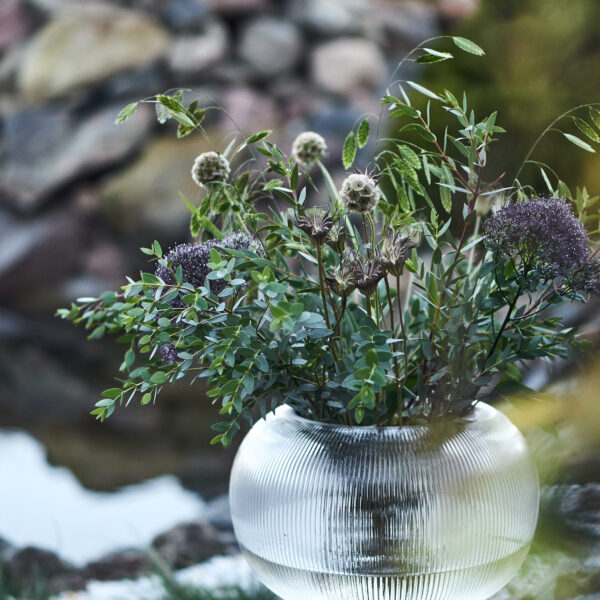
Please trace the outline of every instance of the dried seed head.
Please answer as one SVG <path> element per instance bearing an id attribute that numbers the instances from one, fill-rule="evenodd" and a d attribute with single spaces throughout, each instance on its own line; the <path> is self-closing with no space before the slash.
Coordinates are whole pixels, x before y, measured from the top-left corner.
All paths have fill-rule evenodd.
<path id="1" fill-rule="evenodd" d="M 321 242 L 326 238 L 333 226 L 333 221 L 328 211 L 318 208 L 314 208 L 306 211 L 306 214 L 297 220 L 297 226 L 311 237 L 314 241 Z"/>
<path id="2" fill-rule="evenodd" d="M 231 170 L 229 161 L 223 156 L 214 151 L 201 153 L 195 160 L 191 172 L 194 181 L 199 187 L 204 187 L 213 183 L 226 182 L 229 176 Z"/>
<path id="3" fill-rule="evenodd" d="M 327 235 L 326 242 L 333 250 L 339 254 L 343 253 L 345 249 L 346 230 L 343 226 L 338 223 L 335 223 Z"/>
<path id="4" fill-rule="evenodd" d="M 350 261 L 342 259 L 340 265 L 335 268 L 331 276 L 326 277 L 326 282 L 334 293 L 341 298 L 346 298 L 353 292 L 356 287 L 355 277 L 352 263 Z"/>
<path id="5" fill-rule="evenodd" d="M 342 204 L 348 211 L 364 214 L 371 211 L 377 204 L 381 195 L 375 180 L 367 175 L 358 173 L 350 175 L 345 179 L 339 192 L 339 197 Z"/>
<path id="6" fill-rule="evenodd" d="M 378 260 L 387 271 L 397 277 L 402 275 L 405 263 L 412 251 L 417 245 L 409 235 L 406 235 L 401 232 L 395 232 L 392 227 L 387 227 L 382 245 L 378 255 Z"/>
<path id="7" fill-rule="evenodd" d="M 375 292 L 378 284 L 385 275 L 385 270 L 379 260 L 375 258 L 364 261 L 360 255 L 353 251 L 351 257 L 351 262 L 354 275 L 356 288 L 360 290 L 364 295 L 369 296 Z"/>
<path id="8" fill-rule="evenodd" d="M 327 148 L 325 140 L 321 135 L 311 131 L 307 131 L 300 134 L 293 143 L 292 148 L 292 155 L 297 162 L 304 165 L 308 165 L 316 161 L 322 157 Z"/>

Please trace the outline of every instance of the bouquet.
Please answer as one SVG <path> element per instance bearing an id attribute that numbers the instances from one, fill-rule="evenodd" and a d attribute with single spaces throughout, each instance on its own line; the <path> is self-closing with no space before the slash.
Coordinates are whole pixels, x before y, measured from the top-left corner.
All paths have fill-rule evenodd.
<path id="1" fill-rule="evenodd" d="M 82 298 L 57 314 L 89 329 L 92 340 L 114 333 L 125 347 L 119 386 L 105 390 L 92 412 L 101 421 L 129 402 L 154 403 L 163 386 L 185 378 L 206 380 L 206 395 L 221 415 L 213 442 L 229 445 L 243 418 L 249 421 L 284 403 L 307 419 L 350 425 L 402 426 L 443 417 L 461 417 L 478 402 L 524 388 L 521 365 L 540 357 L 549 363 L 583 344 L 551 309 L 564 301 L 583 301 L 600 290 L 600 263 L 589 237 L 597 232 L 598 218 L 591 210 L 597 199 L 580 188 L 574 195 L 551 169 L 532 159 L 535 145 L 514 180 L 490 174 L 489 151 L 503 130 L 496 122 L 497 112 L 480 119 L 469 108 L 466 93 L 459 99 L 449 91 L 435 92 L 413 81 L 395 81 L 382 99 L 380 115 L 362 118 L 345 140 L 342 159 L 347 176 L 336 186 L 325 164 L 327 140 L 310 130 L 298 136 L 288 153 L 269 140 L 270 131 L 261 131 L 242 141 L 235 139 L 224 151 L 201 153 L 191 167 L 191 176 L 202 191 L 199 203 L 188 201 L 192 241 L 164 251 L 158 241 L 142 250 L 154 266 L 116 291 L 107 291 L 97 298 Z M 177 135 L 205 134 L 202 124 L 206 112 L 179 91 L 143 100 L 155 104 L 159 122 L 177 121 Z M 544 132 L 558 131 L 582 150 L 594 151 L 591 142 L 599 142 L 600 110 L 591 104 L 565 113 Z M 420 45 L 404 59 L 431 64 L 451 60 L 452 54 Z M 448 123 L 442 136 L 433 131 L 430 114 L 440 110 Z M 451 38 L 459 49 L 479 56 L 484 52 L 469 39 Z M 548 187 L 542 195 L 520 176 L 528 171 Z M 378 136 L 386 117 L 399 131 L 392 139 Z M 352 170 L 358 155 L 367 153 L 368 171 Z M 121 111 L 117 123 L 130 118 L 139 104 L 134 102 Z M 573 123 L 579 134 L 556 130 L 558 121 Z M 407 94 L 408 89 L 424 97 L 426 105 L 418 108 Z"/>

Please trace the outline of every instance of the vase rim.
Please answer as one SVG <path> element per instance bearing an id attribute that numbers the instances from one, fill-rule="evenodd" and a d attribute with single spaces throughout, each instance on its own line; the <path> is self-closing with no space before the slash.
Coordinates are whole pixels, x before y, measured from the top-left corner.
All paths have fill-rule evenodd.
<path id="1" fill-rule="evenodd" d="M 339 423 L 331 423 L 313 420 L 300 416 L 291 406 L 284 404 L 277 407 L 265 416 L 275 418 L 281 417 L 302 422 L 306 422 L 312 426 L 319 426 L 325 428 L 334 428 L 340 430 L 357 430 L 368 431 L 377 430 L 388 431 L 429 429 L 433 425 L 437 423 L 468 423 L 485 421 L 503 414 L 488 403 L 479 400 L 471 409 L 468 413 L 462 416 L 454 416 L 447 419 L 440 417 L 427 423 L 407 424 L 401 426 L 397 425 L 378 426 L 376 425 L 350 425 Z"/>

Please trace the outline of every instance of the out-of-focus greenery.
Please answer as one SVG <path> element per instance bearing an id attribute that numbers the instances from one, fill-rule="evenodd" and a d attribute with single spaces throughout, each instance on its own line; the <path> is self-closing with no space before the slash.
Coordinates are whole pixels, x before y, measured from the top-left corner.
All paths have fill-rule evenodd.
<path id="1" fill-rule="evenodd" d="M 553 119 L 567 110 L 580 104 L 600 101 L 600 5 L 597 0 L 481 0 L 480 9 L 453 34 L 463 35 L 485 47 L 484 69 L 479 62 L 466 59 L 458 53 L 452 69 L 424 69 L 422 75 L 426 85 L 435 90 L 446 88 L 456 91 L 468 89 L 470 103 L 477 114 L 488 114 L 495 109 L 499 110 L 498 121 L 510 133 L 500 138 L 495 148 L 494 162 L 499 172 L 507 171 L 506 180 L 511 180 L 528 150 L 539 134 Z M 560 171 L 568 185 L 573 188 L 584 185 L 594 194 L 600 187 L 600 157 L 596 154 L 583 153 L 569 144 L 559 133 L 551 133 L 535 154 L 537 159 L 560 167 Z M 530 183 L 542 182 L 532 168 Z M 577 129 L 571 125 L 572 133 L 578 134 Z"/>

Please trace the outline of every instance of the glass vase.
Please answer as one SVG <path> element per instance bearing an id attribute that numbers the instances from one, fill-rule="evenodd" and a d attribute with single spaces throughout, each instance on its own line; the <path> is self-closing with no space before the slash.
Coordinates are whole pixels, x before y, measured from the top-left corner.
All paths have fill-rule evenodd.
<path id="1" fill-rule="evenodd" d="M 484 600 L 504 586 L 514 575 L 527 554 L 538 516 L 539 488 L 536 470 L 521 434 L 503 414 L 487 404 L 478 404 L 467 417 L 421 425 L 385 428 L 333 425 L 306 420 L 284 405 L 255 424 L 238 451 L 231 474 L 230 497 L 234 529 L 243 554 L 261 581 L 284 600 Z"/>

